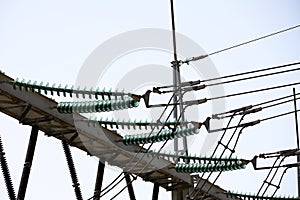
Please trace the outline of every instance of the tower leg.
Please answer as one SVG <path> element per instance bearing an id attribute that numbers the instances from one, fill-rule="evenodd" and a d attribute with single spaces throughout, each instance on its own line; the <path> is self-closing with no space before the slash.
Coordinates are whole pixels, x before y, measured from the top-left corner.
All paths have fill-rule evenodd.
<path id="1" fill-rule="evenodd" d="M 102 184 L 104 172 L 105 164 L 103 163 L 99 160 L 97 175 L 96 181 L 95 185 L 94 196 L 93 200 L 98 200 L 100 199 Z"/>
<path id="2" fill-rule="evenodd" d="M 34 154 L 37 140 L 38 134 L 38 127 L 36 126 L 32 126 L 31 136 L 30 137 L 27 152 L 24 166 L 21 179 L 19 188 L 18 193 L 17 199 L 20 200 L 24 200 L 27 187 L 30 173 L 31 168 Z"/>
<path id="3" fill-rule="evenodd" d="M 153 192 L 152 200 L 158 200 L 159 188 L 159 184 L 158 183 L 154 183 Z"/>
<path id="4" fill-rule="evenodd" d="M 132 184 L 131 180 L 130 175 L 129 173 L 125 173 L 125 179 L 128 186 L 127 189 L 128 187 L 128 189 L 130 200 L 136 200 L 134 192 L 132 185 Z"/>

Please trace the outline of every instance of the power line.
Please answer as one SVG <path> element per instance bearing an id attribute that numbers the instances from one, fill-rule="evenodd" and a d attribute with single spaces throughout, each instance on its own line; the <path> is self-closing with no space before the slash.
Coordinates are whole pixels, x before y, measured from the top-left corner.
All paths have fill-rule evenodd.
<path id="1" fill-rule="evenodd" d="M 284 73 L 296 71 L 300 70 L 300 68 L 294 68 L 296 69 L 291 69 L 283 71 L 281 71 L 265 74 L 259 75 L 243 78 L 237 79 L 221 82 L 209 84 L 205 85 L 207 86 L 213 86 L 225 84 L 230 83 L 241 81 L 253 79 L 258 78 L 274 75 L 276 75 Z M 300 64 L 300 63 L 296 63 L 299 64 Z"/>
<path id="2" fill-rule="evenodd" d="M 246 106 L 228 111 L 220 113 L 214 114 L 212 116 L 217 119 L 231 117 L 234 113 L 241 114 L 245 113 L 246 112 L 251 112 L 254 110 L 248 110 L 255 107 L 258 107 L 257 109 L 261 108 L 260 109 L 260 110 L 276 106 L 294 101 L 294 99 L 291 99 L 280 102 L 274 104 L 268 105 L 261 107 L 258 106 L 260 106 L 271 103 L 281 100 L 287 99 L 291 97 L 293 97 L 293 95 L 290 95 L 286 96 L 270 100 L 256 104 Z M 300 94 L 300 93 L 298 93 L 294 95 L 296 96 Z M 300 99 L 300 97 L 298 98 L 296 98 L 296 100 Z M 227 114 L 229 115 L 224 115 Z"/>
<path id="3" fill-rule="evenodd" d="M 298 82 L 294 83 L 288 84 L 277 86 L 265 88 L 254 90 L 243 92 L 237 93 L 226 95 L 216 97 L 208 98 L 206 99 L 209 100 L 214 100 L 218 99 L 231 97 L 238 96 L 246 94 L 249 94 L 259 92 L 271 90 L 287 87 L 296 85 L 300 84 L 300 82 Z"/>
<path id="4" fill-rule="evenodd" d="M 296 28 L 300 27 L 300 24 L 298 24 L 298 25 L 281 30 L 267 35 L 254 39 L 250 40 L 246 42 L 241 43 L 230 47 L 219 50 L 212 53 L 208 54 L 209 56 L 217 54 L 228 50 L 242 46 L 247 44 L 261 40 L 278 34 L 289 31 L 290 30 L 296 29 Z"/>
<path id="5" fill-rule="evenodd" d="M 210 130 L 210 132 L 214 132 L 223 131 L 230 129 L 233 129 L 238 127 L 242 127 L 254 125 L 259 123 L 265 121 L 273 119 L 287 115 L 297 112 L 299 112 L 300 110 L 299 108 L 298 110 L 294 111 L 287 112 L 276 115 L 275 115 L 261 119 L 255 121 L 247 122 L 243 124 L 236 126 L 228 126 L 230 127 L 216 129 Z"/>
<path id="6" fill-rule="evenodd" d="M 200 83 L 213 81 L 230 78 L 238 76 L 246 75 L 251 74 L 272 70 L 284 68 L 300 64 L 299 60 L 298 62 L 295 62 L 281 65 L 273 66 L 256 70 L 255 70 L 234 74 L 218 77 L 202 80 L 190 81 L 186 82 L 182 82 L 181 86 L 183 87 L 190 86 L 199 85 Z M 174 85 L 168 85 L 166 86 L 157 87 L 154 89 L 163 89 L 167 88 L 174 87 Z M 289 72 L 287 69 L 286 71 L 282 71 L 270 73 L 271 74 L 282 73 Z M 268 76 L 268 74 L 264 74 L 266 75 L 261 75 L 253 76 L 253 78 L 255 78 L 261 76 Z M 252 79 L 247 77 L 245 78 L 239 78 L 242 79 Z M 232 82 L 230 81 L 229 81 L 227 82 Z M 239 80 L 238 78 L 237 80 Z"/>
<path id="7" fill-rule="evenodd" d="M 261 72 L 270 70 L 279 69 L 291 66 L 300 64 L 300 62 L 294 62 L 292 63 L 291 63 L 280 65 L 264 68 L 262 69 L 254 70 L 246 72 L 237 73 L 237 74 L 228 75 L 220 77 L 212 78 L 201 81 L 204 82 L 218 80 L 222 79 L 229 78 L 237 76 L 247 75 L 249 74 Z"/>
<path id="8" fill-rule="evenodd" d="M 107 193 L 109 192 L 105 192 L 104 194 L 102 193 L 106 190 L 119 179 L 122 175 L 122 173 L 120 173 L 111 183 L 101 190 L 100 194 L 103 195 L 105 195 Z M 94 196 L 90 198 L 87 200 L 92 200 L 90 199 L 94 198 Z M 120 182 L 119 180 L 118 184 Z"/>
<path id="9" fill-rule="evenodd" d="M 291 100 L 288 100 L 274 104 L 273 104 L 266 106 L 262 107 L 262 109 L 264 109 L 276 106 L 280 105 L 294 101 L 294 99 L 289 99 Z M 295 100 L 296 100 L 300 99 L 300 96 L 299 98 L 295 98 Z"/>
<path id="10" fill-rule="evenodd" d="M 300 111 L 300 109 L 297 110 L 288 112 L 276 115 L 264 118 L 259 121 L 262 121 L 260 122 L 265 121 L 277 118 L 287 115 L 295 113 Z"/>
<path id="11" fill-rule="evenodd" d="M 263 102 L 259 103 L 253 105 L 253 107 L 255 107 L 270 103 L 281 100 L 294 96 L 292 95 L 288 95 L 283 97 L 278 98 Z M 295 94 L 298 95 L 300 94 L 300 93 Z"/>
<path id="12" fill-rule="evenodd" d="M 256 38 L 239 44 L 229 47 L 213 52 L 208 54 L 195 57 L 189 58 L 186 59 L 186 61 L 182 61 L 182 63 L 188 63 L 192 61 L 195 61 L 200 60 L 209 56 L 210 56 L 233 49 L 244 45 L 258 41 L 275 35 L 292 30 L 300 27 L 300 24 L 298 24 L 298 25 L 287 28 L 273 33 Z"/>

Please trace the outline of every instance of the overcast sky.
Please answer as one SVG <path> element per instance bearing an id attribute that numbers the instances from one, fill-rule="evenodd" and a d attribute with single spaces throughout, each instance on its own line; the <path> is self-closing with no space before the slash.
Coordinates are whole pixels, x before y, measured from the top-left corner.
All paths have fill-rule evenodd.
<path id="1" fill-rule="evenodd" d="M 74 84 L 85 61 L 96 48 L 116 35 L 137 29 L 154 28 L 169 30 L 171 26 L 169 1 L 140 1 L 136 0 L 126 1 L 81 1 L 77 0 L 69 1 L 10 1 L 0 0 L 0 70 L 12 78 L 22 78 L 53 83 Z M 176 31 L 192 40 L 208 53 L 270 33 L 296 25 L 300 23 L 300 2 L 296 0 L 281 1 L 277 0 L 261 1 L 182 1 L 176 0 L 175 6 Z M 300 61 L 300 28 L 251 44 L 209 57 L 221 76 L 267 67 Z M 29 199 L 71 199 L 75 198 L 67 166 L 60 141 L 45 136 L 40 132 L 26 196 Z M 291 115 L 262 123 L 258 126 L 246 129 L 238 144 L 237 155 L 243 158 L 251 158 L 259 153 L 276 151 L 296 147 L 294 116 Z M 14 185 L 16 192 L 20 180 L 31 127 L 21 125 L 14 119 L 1 114 L 0 132 Z M 167 52 L 142 50 L 133 55 L 124 56 L 111 64 L 110 68 L 99 82 L 108 86 L 112 85 L 136 67 L 153 64 L 167 66 L 172 59 L 172 54 Z M 249 165 L 245 170 L 223 174 L 216 184 L 225 189 L 253 193 L 257 191 L 266 175 L 266 171 L 257 172 Z M 92 197 L 97 167 L 97 159 L 89 156 L 75 148 L 71 147 L 84 199 Z M 224 85 L 224 89 L 226 94 L 290 83 L 299 81 L 299 71 L 283 75 Z M 292 94 L 292 87 L 262 93 L 226 99 L 227 110 Z M 290 169 L 285 176 L 278 194 L 296 195 L 296 169 Z M 153 185 L 139 180 L 133 183 L 137 199 L 151 199 Z M 270 109 L 249 117 L 249 121 L 293 110 L 293 103 L 286 105 Z M 103 185 L 105 186 L 119 173 L 121 169 L 110 167 L 106 168 Z M 199 120 L 211 115 L 211 104 L 198 108 Z M 197 138 L 190 147 L 193 153 L 200 153 L 199 144 L 203 144 L 204 138 Z M 0 199 L 8 199 L 3 179 L 0 175 Z M 171 199 L 170 194 L 161 190 L 160 199 Z M 127 199 L 128 195 L 126 190 L 118 199 Z M 186 67 L 182 73 L 187 74 L 191 73 Z M 151 74 L 140 74 L 147 77 L 151 79 Z M 110 196 L 119 191 L 114 189 Z M 204 67 L 198 70 L 209 70 Z M 295 90 L 300 91 L 299 85 Z M 194 77 L 200 79 L 206 77 Z M 204 95 L 210 95 L 207 91 Z"/>

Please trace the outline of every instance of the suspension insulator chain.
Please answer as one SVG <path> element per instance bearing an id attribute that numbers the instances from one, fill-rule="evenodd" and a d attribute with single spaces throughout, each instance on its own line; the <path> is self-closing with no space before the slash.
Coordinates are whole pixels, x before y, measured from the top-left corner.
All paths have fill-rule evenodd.
<path id="1" fill-rule="evenodd" d="M 143 144 L 157 142 L 165 141 L 165 140 L 183 137 L 186 136 L 197 134 L 200 132 L 198 128 L 197 128 L 192 125 L 185 127 L 178 127 L 175 131 L 171 130 L 164 130 L 160 132 L 156 132 L 151 134 L 151 135 L 148 133 L 145 134 L 129 135 L 124 136 L 123 141 L 123 143 L 126 145 L 137 144 Z"/>
<path id="2" fill-rule="evenodd" d="M 212 172 L 229 171 L 242 169 L 246 168 L 246 166 L 242 161 L 238 161 L 236 162 L 222 162 L 215 164 L 209 164 L 191 163 L 187 163 L 189 164 L 183 163 L 179 163 L 175 165 L 175 169 L 177 172 L 190 173 L 197 173 L 208 172 Z"/>
<path id="3" fill-rule="evenodd" d="M 132 120 L 124 120 L 126 119 L 121 120 L 117 119 L 118 120 L 112 119 L 106 118 L 106 119 L 101 117 L 98 120 L 96 116 L 94 119 L 90 118 L 86 121 L 90 127 L 91 126 L 96 127 L 97 124 L 106 128 L 126 129 L 132 129 L 136 130 L 138 128 L 139 130 L 146 129 L 146 130 L 151 129 L 159 129 L 164 126 L 168 127 L 169 128 L 174 128 L 178 123 L 177 121 L 173 121 L 167 120 L 169 121 L 162 121 L 164 120 L 157 122 L 144 120 L 138 120 L 140 121 L 135 120 L 131 121 Z M 190 122 L 184 121 L 180 121 L 180 125 L 186 125 Z"/>
<path id="4" fill-rule="evenodd" d="M 13 186 L 9 171 L 7 161 L 5 157 L 5 154 L 4 149 L 2 143 L 1 136 L 0 139 L 0 162 L 3 174 L 4 177 L 7 190 L 10 200 L 15 200 L 16 198 L 15 192 Z"/>
<path id="5" fill-rule="evenodd" d="M 62 143 L 64 151 L 68 165 L 72 181 L 75 193 L 77 200 L 83 200 L 81 191 L 79 185 L 77 176 L 73 160 L 69 146 L 67 142 L 63 140 Z"/>
<path id="6" fill-rule="evenodd" d="M 204 156 L 198 155 L 200 156 L 194 155 L 195 156 L 183 154 L 179 155 L 170 153 L 172 152 L 167 153 L 166 151 L 162 153 L 161 152 L 157 152 L 154 150 L 150 150 L 148 151 L 147 152 L 148 156 L 152 156 L 159 157 L 163 158 L 167 160 L 173 160 L 184 161 L 188 160 L 194 163 L 199 162 L 197 163 L 206 164 L 216 164 L 219 162 L 232 162 L 230 163 L 241 161 L 245 163 L 249 163 L 250 161 L 242 159 L 235 158 L 223 157 L 213 156 L 215 157 L 209 156 Z"/>
<path id="7" fill-rule="evenodd" d="M 57 107 L 57 111 L 61 113 L 86 113 L 103 112 L 107 112 L 116 110 L 120 110 L 127 109 L 139 106 L 139 102 L 135 100 L 130 97 L 128 97 L 128 98 L 116 100 L 108 100 L 98 101 L 78 102 L 62 102 L 58 103 Z"/>
<path id="8" fill-rule="evenodd" d="M 225 191 L 226 197 L 234 198 L 233 197 L 246 199 L 253 200 L 259 199 L 264 200 L 300 200 L 300 198 L 288 196 L 258 196 L 254 194 L 240 193 L 228 191 L 226 193 Z"/>
<path id="9" fill-rule="evenodd" d="M 117 98 L 121 97 L 122 99 L 127 96 L 130 95 L 123 92 L 125 91 L 119 92 L 117 90 L 113 93 L 112 89 L 106 90 L 105 89 L 101 90 L 98 88 L 94 91 L 91 87 L 88 91 L 85 86 L 82 90 L 79 86 L 77 89 L 74 89 L 74 86 L 70 87 L 69 88 L 66 84 L 63 88 L 60 83 L 56 88 L 55 84 L 51 85 L 50 87 L 48 82 L 45 86 L 42 81 L 39 85 L 36 80 L 33 84 L 30 80 L 26 82 L 25 82 L 24 78 L 21 82 L 18 78 L 12 83 L 14 89 L 18 89 L 22 91 L 33 92 L 41 93 L 43 90 L 45 95 L 47 95 L 49 91 L 51 95 L 57 94 L 58 97 L 62 94 L 65 98 L 67 93 L 71 97 L 73 97 L 73 93 L 78 99 L 80 94 L 84 99 L 86 95 L 91 99 L 93 97 L 98 100 L 99 96 L 103 99 L 107 99 L 111 100 L 113 98 L 117 99 Z"/>

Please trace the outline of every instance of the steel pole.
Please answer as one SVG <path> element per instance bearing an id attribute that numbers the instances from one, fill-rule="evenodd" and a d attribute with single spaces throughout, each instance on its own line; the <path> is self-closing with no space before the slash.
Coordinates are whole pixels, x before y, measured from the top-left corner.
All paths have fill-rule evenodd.
<path id="1" fill-rule="evenodd" d="M 299 148 L 299 133 L 298 120 L 297 109 L 296 92 L 294 87 L 293 90 L 294 101 L 295 117 L 295 123 L 296 133 L 297 145 L 298 150 Z M 298 197 L 300 197 L 300 168 L 298 165 L 297 169 L 298 189 Z M 300 162 L 300 155 L 297 155 L 297 162 Z"/>

